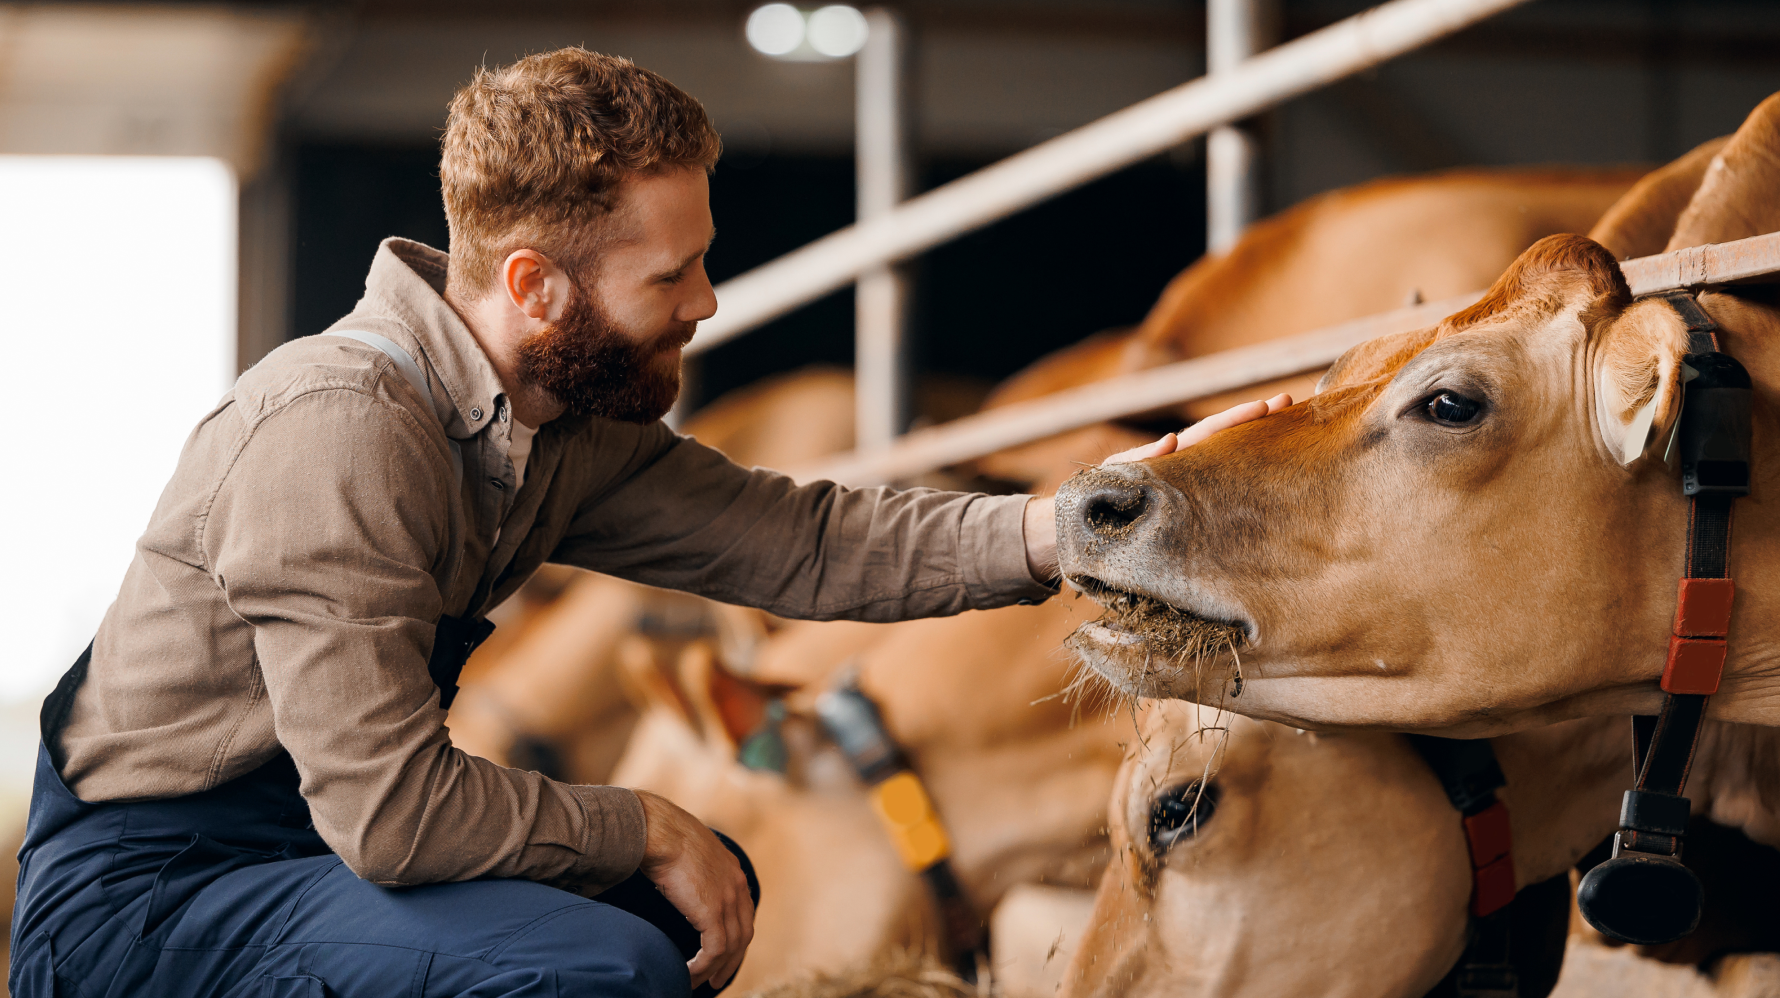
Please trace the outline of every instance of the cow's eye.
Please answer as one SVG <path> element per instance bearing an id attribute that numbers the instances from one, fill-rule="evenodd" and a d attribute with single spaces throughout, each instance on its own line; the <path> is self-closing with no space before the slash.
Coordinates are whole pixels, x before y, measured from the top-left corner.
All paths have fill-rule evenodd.
<path id="1" fill-rule="evenodd" d="M 1173 846 L 1197 833 L 1211 818 L 1216 810 L 1219 794 L 1217 784 L 1193 781 L 1161 794 L 1152 801 L 1149 835 L 1154 855 L 1164 856 Z"/>
<path id="2" fill-rule="evenodd" d="M 1475 419 L 1480 411 L 1481 405 L 1477 401 L 1449 392 L 1442 392 L 1431 400 L 1427 405 L 1428 414 L 1436 421 L 1449 424 L 1465 424 Z"/>

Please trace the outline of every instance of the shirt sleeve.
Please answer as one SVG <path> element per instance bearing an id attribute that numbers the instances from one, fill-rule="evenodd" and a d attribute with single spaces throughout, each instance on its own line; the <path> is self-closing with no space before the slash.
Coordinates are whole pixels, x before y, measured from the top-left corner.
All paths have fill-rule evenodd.
<path id="1" fill-rule="evenodd" d="M 443 601 L 435 576 L 446 561 L 450 526 L 446 490 L 457 489 L 444 436 L 399 406 L 348 388 L 306 393 L 260 421 L 217 490 L 200 537 L 210 571 L 234 612 L 254 627 L 254 646 L 277 737 L 296 763 L 317 831 L 356 874 L 391 887 L 490 877 L 532 879 L 592 893 L 629 875 L 641 860 L 645 832 L 641 804 L 629 789 L 567 785 L 477 758 L 451 746 L 427 663 Z"/>
<path id="2" fill-rule="evenodd" d="M 581 505 L 552 559 L 656 586 L 677 589 L 794 618 L 888 622 L 1047 599 L 1056 589 L 1033 578 L 1026 562 L 1023 524 L 1028 495 L 994 496 L 923 489 L 849 488 L 825 480 L 800 486 L 777 471 L 741 468 L 717 451 L 656 424 L 644 430 L 635 471 Z"/>

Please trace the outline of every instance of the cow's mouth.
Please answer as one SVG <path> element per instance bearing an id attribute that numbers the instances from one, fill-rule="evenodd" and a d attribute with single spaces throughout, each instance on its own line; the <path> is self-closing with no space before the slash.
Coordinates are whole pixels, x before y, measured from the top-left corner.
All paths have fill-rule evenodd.
<path id="1" fill-rule="evenodd" d="M 1101 618 L 1079 626 L 1067 643 L 1095 671 L 1127 693 L 1145 696 L 1166 695 L 1179 679 L 1190 673 L 1196 681 L 1203 672 L 1203 666 L 1228 650 L 1233 653 L 1247 642 L 1248 629 L 1240 623 L 1214 620 L 1150 596 L 1117 587 L 1091 576 L 1070 576 L 1071 584 L 1104 608 Z"/>

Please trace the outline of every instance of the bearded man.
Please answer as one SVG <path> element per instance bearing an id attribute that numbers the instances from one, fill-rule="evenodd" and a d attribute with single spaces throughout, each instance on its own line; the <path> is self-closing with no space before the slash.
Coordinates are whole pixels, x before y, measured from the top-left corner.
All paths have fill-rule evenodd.
<path id="1" fill-rule="evenodd" d="M 281 347 L 245 375 L 193 432 L 93 643 L 48 699 L 13 934 L 12 994 L 161 996 L 680 995 L 728 981 L 752 938 L 753 898 L 740 854 L 671 802 L 641 790 L 565 784 L 470 756 L 452 746 L 443 722 L 464 658 L 489 628 L 483 617 L 547 560 L 799 617 L 887 621 L 1046 599 L 1054 592 L 1055 538 L 1048 501 L 930 491 L 852 490 L 740 467 L 659 422 L 678 394 L 680 350 L 717 305 L 702 262 L 713 234 L 706 183 L 720 144 L 701 106 L 662 78 L 620 59 L 568 48 L 478 74 L 452 101 L 440 165 L 452 255 L 396 238 L 379 247 L 358 307 L 328 330 Z M 613 905 L 620 882 L 655 886 Z"/>

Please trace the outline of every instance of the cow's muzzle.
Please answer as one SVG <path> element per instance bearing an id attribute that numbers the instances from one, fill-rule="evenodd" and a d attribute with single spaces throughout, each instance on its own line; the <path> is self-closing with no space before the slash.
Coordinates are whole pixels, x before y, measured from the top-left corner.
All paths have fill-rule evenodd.
<path id="1" fill-rule="evenodd" d="M 1074 476 L 1061 487 L 1056 498 L 1060 566 L 1066 578 L 1088 595 L 1100 597 L 1103 590 L 1143 591 L 1142 585 L 1134 585 L 1157 566 L 1151 564 L 1160 553 L 1159 539 L 1170 530 L 1168 511 L 1175 491 L 1152 476 L 1141 464 L 1120 464 L 1089 469 Z"/>

